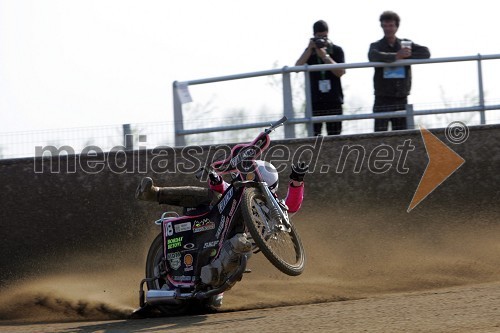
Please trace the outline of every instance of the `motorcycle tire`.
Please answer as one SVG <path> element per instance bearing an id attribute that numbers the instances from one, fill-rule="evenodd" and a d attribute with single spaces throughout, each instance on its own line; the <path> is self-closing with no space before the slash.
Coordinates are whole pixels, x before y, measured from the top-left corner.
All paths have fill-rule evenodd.
<path id="1" fill-rule="evenodd" d="M 290 231 L 276 230 L 270 230 L 269 227 L 271 220 L 266 203 L 266 199 L 259 189 L 255 188 L 247 188 L 245 191 L 242 206 L 243 219 L 248 230 L 255 243 L 269 261 L 278 269 L 287 275 L 294 276 L 300 275 L 303 271 L 305 266 L 305 251 L 299 236 L 293 224 L 290 225 Z"/>
<path id="2" fill-rule="evenodd" d="M 163 259 L 164 254 L 163 247 L 163 236 L 161 232 L 153 241 L 148 252 L 146 263 L 146 278 L 150 278 L 160 276 L 159 271 L 160 264 Z M 189 308 L 189 304 L 185 302 L 177 305 L 155 305 L 155 309 L 156 308 L 164 315 L 176 316 L 186 314 Z M 166 283 L 165 279 L 159 278 L 152 281 L 148 281 L 147 284 L 148 290 L 158 290 L 162 288 Z"/>

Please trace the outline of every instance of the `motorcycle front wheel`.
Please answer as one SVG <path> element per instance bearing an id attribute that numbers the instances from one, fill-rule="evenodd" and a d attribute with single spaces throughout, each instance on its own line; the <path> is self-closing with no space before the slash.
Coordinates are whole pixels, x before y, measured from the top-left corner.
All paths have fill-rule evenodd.
<path id="1" fill-rule="evenodd" d="M 296 230 L 292 223 L 289 230 L 284 230 L 277 225 L 272 221 L 266 199 L 259 189 L 255 188 L 247 188 L 245 191 L 242 206 L 243 217 L 247 228 L 254 241 L 265 256 L 274 266 L 287 275 L 295 276 L 299 275 L 303 272 L 305 264 L 305 252 L 302 243 Z"/>

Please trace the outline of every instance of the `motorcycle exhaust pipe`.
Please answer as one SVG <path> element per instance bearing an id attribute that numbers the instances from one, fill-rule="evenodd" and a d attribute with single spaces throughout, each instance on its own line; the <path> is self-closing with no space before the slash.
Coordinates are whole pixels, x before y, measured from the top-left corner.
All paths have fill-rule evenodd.
<path id="1" fill-rule="evenodd" d="M 146 293 L 146 303 L 153 305 L 159 305 L 164 304 L 177 305 L 181 304 L 184 299 L 192 298 L 192 293 L 179 293 L 174 290 L 148 290 Z"/>

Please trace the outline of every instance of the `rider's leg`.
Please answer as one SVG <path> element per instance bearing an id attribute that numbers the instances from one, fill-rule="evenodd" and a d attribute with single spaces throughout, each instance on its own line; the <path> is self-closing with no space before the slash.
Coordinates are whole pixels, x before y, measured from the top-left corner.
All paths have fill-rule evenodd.
<path id="1" fill-rule="evenodd" d="M 207 188 L 191 186 L 175 187 L 160 187 L 154 186 L 153 181 L 150 177 L 143 178 L 136 191 L 135 197 L 140 200 L 153 201 L 159 202 L 161 204 L 166 204 L 184 207 L 197 207 L 201 205 L 210 205 L 216 202 L 219 198 L 219 194 Z"/>
<path id="2" fill-rule="evenodd" d="M 213 199 L 213 194 L 211 190 L 207 188 L 198 187 L 192 186 L 185 186 L 181 187 L 163 187 L 159 188 L 158 197 L 157 201 L 161 204 L 166 204 L 178 206 L 183 207 L 197 207 L 201 205 L 210 205 Z"/>

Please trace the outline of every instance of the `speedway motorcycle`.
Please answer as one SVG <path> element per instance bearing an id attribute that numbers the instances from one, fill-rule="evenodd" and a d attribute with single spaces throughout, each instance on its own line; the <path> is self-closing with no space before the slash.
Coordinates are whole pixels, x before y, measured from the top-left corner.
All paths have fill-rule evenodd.
<path id="1" fill-rule="evenodd" d="M 272 265 L 287 275 L 296 276 L 303 272 L 305 263 L 305 252 L 298 234 L 288 214 L 286 204 L 270 190 L 257 171 L 255 162 L 271 142 L 269 134 L 288 119 L 284 117 L 259 134 L 251 143 L 235 145 L 226 159 L 215 162 L 202 168 L 197 177 L 212 175 L 230 175 L 231 182 L 218 201 L 204 213 L 193 215 L 177 216 L 176 213 L 166 212 L 155 223 L 161 227 L 161 231 L 151 244 L 146 261 L 146 277 L 140 283 L 139 299 L 140 307 L 134 313 L 139 317 L 154 311 L 162 315 L 181 315 L 195 308 L 212 312 L 221 306 L 222 294 L 234 286 L 248 270 L 246 268 L 249 257 L 254 253 L 262 252 Z M 144 292 L 144 283 L 148 288 Z"/>

